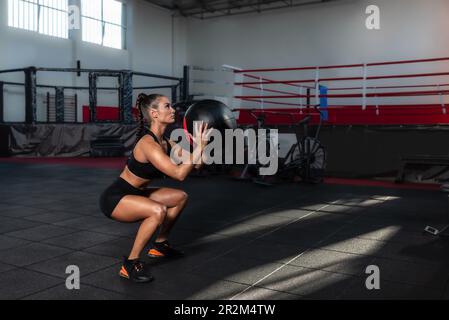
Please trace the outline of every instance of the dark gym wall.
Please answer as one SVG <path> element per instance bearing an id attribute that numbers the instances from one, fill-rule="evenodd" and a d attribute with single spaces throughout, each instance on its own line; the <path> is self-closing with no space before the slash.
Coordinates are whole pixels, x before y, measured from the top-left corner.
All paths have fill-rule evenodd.
<path id="1" fill-rule="evenodd" d="M 449 126 L 431 127 L 381 127 L 343 126 L 325 127 L 321 129 L 320 140 L 327 150 L 327 171 L 330 176 L 354 178 L 359 177 L 381 176 L 387 174 L 394 174 L 399 169 L 401 156 L 422 155 L 444 155 L 449 156 Z M 15 124 L 10 126 L 1 126 L 0 148 L 3 156 L 7 155 L 7 138 L 9 130 L 11 131 L 11 144 L 8 152 L 13 156 L 50 156 L 69 157 L 88 156 L 90 151 L 90 142 L 95 136 L 102 135 L 110 136 L 119 135 L 124 142 L 125 149 L 129 151 L 135 140 L 136 125 L 106 124 L 72 125 L 48 125 L 44 124 L 34 125 Z"/>
<path id="2" fill-rule="evenodd" d="M 358 177 L 367 177 L 395 173 L 399 168 L 401 157 L 415 155 L 442 155 L 449 156 L 449 126 L 429 127 L 375 127 L 353 126 L 337 126 L 333 127 L 323 127 L 321 132 L 320 139 L 327 149 L 328 158 L 327 165 L 327 172 L 333 176 L 353 178 Z"/>
<path id="3" fill-rule="evenodd" d="M 9 157 L 10 155 L 9 148 L 9 144 L 10 130 L 9 126 L 6 126 L 0 125 L 0 157 Z"/>

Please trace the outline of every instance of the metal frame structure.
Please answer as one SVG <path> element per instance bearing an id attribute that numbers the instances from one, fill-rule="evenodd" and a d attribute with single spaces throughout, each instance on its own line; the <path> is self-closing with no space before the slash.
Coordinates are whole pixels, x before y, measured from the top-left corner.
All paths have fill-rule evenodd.
<path id="1" fill-rule="evenodd" d="M 55 89 L 55 95 L 51 95 L 50 92 L 47 92 L 46 97 L 44 101 L 46 106 L 47 112 L 47 123 L 78 123 L 77 104 L 78 106 L 78 97 L 77 93 L 72 96 L 64 96 L 64 87 L 59 87 Z"/>
<path id="2" fill-rule="evenodd" d="M 98 90 L 118 90 L 120 118 L 119 121 L 111 121 L 127 124 L 133 123 L 132 111 L 133 103 L 132 99 L 133 95 L 133 90 L 140 90 L 163 89 L 161 88 L 171 89 L 172 102 L 176 104 L 178 97 L 183 101 L 188 99 L 189 93 L 188 85 L 189 83 L 189 68 L 185 66 L 183 78 L 125 70 L 84 69 L 70 68 L 37 68 L 33 66 L 26 68 L 20 69 L 0 70 L 0 74 L 23 72 L 25 76 L 25 83 L 0 81 L 0 123 L 4 123 L 4 89 L 5 85 L 19 86 L 24 86 L 25 100 L 25 123 L 30 124 L 37 123 L 37 88 L 49 88 L 55 90 L 55 96 L 56 122 L 64 123 L 64 89 L 79 90 L 89 90 L 89 106 L 90 118 L 92 122 L 101 122 L 96 119 L 97 93 Z M 83 73 L 88 73 L 89 77 L 89 87 L 73 86 L 47 85 L 41 85 L 37 84 L 37 76 L 38 72 L 63 72 L 80 74 Z M 148 78 L 166 80 L 171 82 L 171 84 L 157 86 L 133 87 L 133 77 L 137 76 Z M 118 88 L 104 87 L 97 87 L 97 81 L 99 77 L 116 77 L 118 80 Z"/>
<path id="3" fill-rule="evenodd" d="M 258 13 L 271 10 L 310 5 L 338 1 L 340 0 L 213 0 L 209 1 L 205 0 L 145 0 L 158 6 L 174 11 L 178 15 L 186 17 L 191 17 L 199 19 L 208 19 L 241 14 Z"/>

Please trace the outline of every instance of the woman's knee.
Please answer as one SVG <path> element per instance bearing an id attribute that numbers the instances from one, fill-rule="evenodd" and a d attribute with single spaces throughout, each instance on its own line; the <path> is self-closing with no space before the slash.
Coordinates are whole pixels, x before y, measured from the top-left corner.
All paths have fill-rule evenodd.
<path id="1" fill-rule="evenodd" d="M 162 224 L 166 217 L 167 213 L 167 206 L 166 206 L 162 204 L 158 204 L 160 205 L 156 205 L 154 211 L 154 215 L 158 222 L 158 224 Z"/>
<path id="2" fill-rule="evenodd" d="M 187 201 L 189 197 L 187 193 L 183 191 L 181 191 L 180 194 L 180 202 L 182 203 L 187 202 Z"/>

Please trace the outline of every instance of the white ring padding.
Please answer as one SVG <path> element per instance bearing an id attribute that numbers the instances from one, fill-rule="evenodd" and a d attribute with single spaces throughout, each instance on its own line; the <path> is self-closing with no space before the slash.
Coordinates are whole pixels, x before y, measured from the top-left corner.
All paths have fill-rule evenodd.
<path id="1" fill-rule="evenodd" d="M 205 71 L 209 72 L 222 71 L 222 69 L 218 69 L 213 67 L 209 67 L 195 66 L 191 66 L 191 70 L 196 71 Z"/>
<path id="2" fill-rule="evenodd" d="M 222 68 L 232 70 L 233 72 L 236 71 L 242 71 L 243 69 L 239 67 L 232 66 L 230 65 L 224 64 L 223 63 Z"/>
<path id="3" fill-rule="evenodd" d="M 438 83 L 437 88 L 440 93 L 439 92 L 439 97 L 440 103 L 442 107 L 442 111 L 445 116 L 447 112 L 446 107 L 444 103 L 444 99 L 442 94 L 441 93 L 440 85 Z"/>
<path id="4" fill-rule="evenodd" d="M 233 102 L 233 106 L 236 106 L 241 107 L 243 102 L 243 100 L 237 99 L 234 97 L 238 96 L 242 96 L 243 94 L 243 86 L 238 86 L 234 85 L 233 88 L 233 98 L 232 96 Z M 237 82 L 243 82 L 244 80 L 244 74 L 242 73 L 234 73 L 234 81 Z"/>
<path id="5" fill-rule="evenodd" d="M 362 109 L 365 110 L 366 110 L 367 101 L 366 103 L 367 85 L 366 81 L 367 77 L 367 65 L 368 64 L 364 63 L 363 68 L 363 89 L 362 96 L 363 94 L 362 101 Z"/>
<path id="6" fill-rule="evenodd" d="M 379 116 L 380 114 L 379 106 L 378 101 L 378 97 L 376 94 L 375 98 L 376 110 L 376 115 Z M 377 87 L 375 87 L 373 89 L 375 94 L 376 92 L 377 94 Z"/>

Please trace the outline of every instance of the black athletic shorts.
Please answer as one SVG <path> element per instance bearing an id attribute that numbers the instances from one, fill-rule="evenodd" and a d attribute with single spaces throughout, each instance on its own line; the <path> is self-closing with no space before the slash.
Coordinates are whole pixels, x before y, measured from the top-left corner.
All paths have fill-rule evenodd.
<path id="1" fill-rule="evenodd" d="M 100 207 L 102 212 L 110 219 L 115 208 L 123 197 L 127 195 L 132 195 L 143 196 L 148 197 L 152 191 L 148 189 L 144 190 L 135 187 L 130 184 L 125 180 L 119 177 L 101 194 L 100 199 Z"/>

